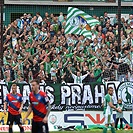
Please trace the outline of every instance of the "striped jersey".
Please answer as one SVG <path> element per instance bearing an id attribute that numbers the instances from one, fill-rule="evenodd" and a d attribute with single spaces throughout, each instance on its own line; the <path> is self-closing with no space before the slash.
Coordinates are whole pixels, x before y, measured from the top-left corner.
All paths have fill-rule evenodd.
<path id="1" fill-rule="evenodd" d="M 45 116 L 47 112 L 47 110 L 46 106 L 49 101 L 49 100 L 45 92 L 41 91 L 40 90 L 38 94 L 34 94 L 32 91 L 29 96 L 29 97 L 31 105 L 33 112 L 33 120 L 36 121 L 42 121 Z"/>
<path id="2" fill-rule="evenodd" d="M 104 114 L 107 115 L 111 115 L 113 110 L 109 105 L 109 104 L 107 103 L 112 102 L 112 96 L 108 94 L 106 94 L 104 98 Z"/>
<path id="3" fill-rule="evenodd" d="M 8 95 L 7 93 L 6 100 L 5 100 L 8 104 L 8 111 L 13 115 L 18 115 L 19 114 L 19 110 L 21 106 L 22 101 L 23 103 L 22 96 L 22 95 L 18 93 L 16 94 L 9 93 Z"/>

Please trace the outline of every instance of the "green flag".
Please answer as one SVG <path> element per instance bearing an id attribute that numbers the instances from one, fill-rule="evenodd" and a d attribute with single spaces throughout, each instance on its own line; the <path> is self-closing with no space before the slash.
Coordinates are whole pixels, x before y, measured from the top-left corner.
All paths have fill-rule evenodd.
<path id="1" fill-rule="evenodd" d="M 67 21 L 66 23 L 65 30 L 65 34 L 72 34 L 70 33 L 75 34 L 82 35 L 88 38 L 91 38 L 91 27 L 96 25 L 97 23 L 99 26 L 100 22 L 99 21 L 95 19 L 91 16 L 81 10 L 77 9 L 79 8 L 68 7 Z"/>

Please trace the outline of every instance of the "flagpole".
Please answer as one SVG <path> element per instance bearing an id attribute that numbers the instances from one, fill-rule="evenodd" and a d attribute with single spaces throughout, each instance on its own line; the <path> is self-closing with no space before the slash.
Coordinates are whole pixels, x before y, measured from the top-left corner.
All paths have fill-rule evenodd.
<path id="1" fill-rule="evenodd" d="M 0 0 L 0 70 L 1 68 L 0 72 L 1 70 L 0 77 L 1 78 L 2 78 L 2 74 L 3 60 L 3 12 L 4 0 Z"/>
<path id="2" fill-rule="evenodd" d="M 121 0 L 118 0 L 118 47 L 117 51 L 120 52 L 121 48 L 120 50 L 121 44 Z"/>
<path id="3" fill-rule="evenodd" d="M 133 129 L 133 90 L 132 92 L 132 131 Z"/>

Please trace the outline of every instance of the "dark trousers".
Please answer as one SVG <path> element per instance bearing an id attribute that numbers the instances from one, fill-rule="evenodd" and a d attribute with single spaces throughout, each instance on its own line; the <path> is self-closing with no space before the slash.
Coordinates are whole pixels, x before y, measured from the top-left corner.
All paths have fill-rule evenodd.
<path id="1" fill-rule="evenodd" d="M 124 118 L 118 118 L 117 117 L 115 123 L 115 127 L 116 129 L 119 121 L 119 119 L 120 119 L 120 127 L 122 130 L 123 127 L 123 123 L 122 125 L 123 119 Z"/>
<path id="2" fill-rule="evenodd" d="M 41 122 L 35 122 L 33 119 L 32 124 L 32 133 L 49 133 L 48 124 L 49 123 L 44 123 L 40 121 Z"/>

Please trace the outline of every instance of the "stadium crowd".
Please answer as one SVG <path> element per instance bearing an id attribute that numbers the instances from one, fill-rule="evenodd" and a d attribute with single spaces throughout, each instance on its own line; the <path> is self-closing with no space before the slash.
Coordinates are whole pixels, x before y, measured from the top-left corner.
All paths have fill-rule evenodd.
<path id="1" fill-rule="evenodd" d="M 96 25 L 92 30 L 92 38 L 86 38 L 81 35 L 69 34 L 65 34 L 66 15 L 61 12 L 59 16 L 52 14 L 45 13 L 42 17 L 38 11 L 35 16 L 26 13 L 21 17 L 17 19 L 4 28 L 3 61 L 4 65 L 2 71 L 4 78 L 5 82 L 9 82 L 28 83 L 33 79 L 38 78 L 43 83 L 64 83 L 62 82 L 71 83 L 77 83 L 102 82 L 104 78 L 107 81 L 111 80 L 128 81 L 132 81 L 132 74 L 133 52 L 133 15 L 129 15 L 129 19 L 125 20 L 124 18 L 121 18 L 121 45 L 118 44 L 118 18 L 117 13 L 112 22 L 108 16 L 108 12 L 104 12 L 103 16 L 98 17 L 97 15 L 92 16 L 100 21 L 100 25 Z"/>

